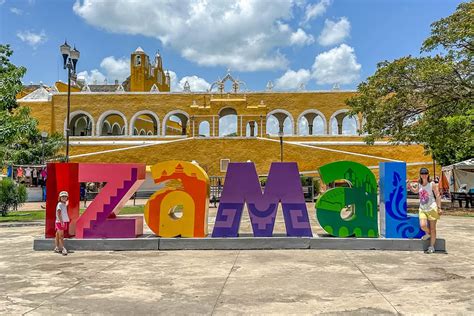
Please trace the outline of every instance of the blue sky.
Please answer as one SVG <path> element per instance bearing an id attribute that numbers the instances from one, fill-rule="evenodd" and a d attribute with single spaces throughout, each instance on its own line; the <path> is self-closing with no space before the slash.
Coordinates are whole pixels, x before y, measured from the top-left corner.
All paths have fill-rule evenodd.
<path id="1" fill-rule="evenodd" d="M 246 1 L 200 1 L 182 0 L 173 2 L 156 0 L 129 1 L 121 0 L 0 0 L 0 42 L 10 44 L 14 50 L 13 63 L 27 67 L 28 71 L 24 78 L 25 83 L 42 81 L 47 84 L 66 79 L 58 47 L 66 38 L 82 52 L 77 69 L 86 80 L 122 80 L 127 76 L 130 53 L 140 46 L 151 56 L 159 49 L 166 67 L 173 74 L 173 90 L 179 91 L 186 80 L 190 82 L 192 90 L 203 90 L 230 68 L 233 75 L 246 82 L 248 89 L 254 91 L 263 90 L 270 79 L 278 90 L 326 90 L 337 84 L 343 89 L 355 89 L 358 83 L 374 72 L 378 62 L 408 55 L 418 55 L 422 41 L 428 36 L 431 23 L 454 12 L 460 1 L 448 0 L 352 0 L 276 1 L 270 0 Z"/>

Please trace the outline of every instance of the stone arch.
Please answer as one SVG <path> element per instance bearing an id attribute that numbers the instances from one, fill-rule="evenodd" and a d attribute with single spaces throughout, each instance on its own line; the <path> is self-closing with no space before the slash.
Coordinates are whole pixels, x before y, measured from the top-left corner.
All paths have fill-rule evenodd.
<path id="1" fill-rule="evenodd" d="M 139 117 L 143 115 L 147 115 L 151 117 L 156 125 L 155 129 L 152 133 L 151 135 L 159 135 L 160 133 L 160 120 L 157 114 L 156 113 L 149 110 L 143 110 L 138 112 L 133 115 L 130 121 L 130 128 L 129 135 L 136 135 L 134 132 L 135 125 L 136 121 Z M 147 135 L 150 136 L 150 135 L 147 131 Z"/>
<path id="2" fill-rule="evenodd" d="M 112 124 L 112 128 L 111 130 L 112 136 L 120 136 L 122 135 L 123 129 L 120 125 L 120 124 L 116 122 Z"/>
<path id="3" fill-rule="evenodd" d="M 306 117 L 307 120 L 307 114 L 315 114 L 315 116 L 311 119 L 314 120 L 316 116 L 320 116 L 323 122 L 323 131 L 324 131 L 323 135 L 326 135 L 328 132 L 328 127 L 326 118 L 324 114 L 318 110 L 314 109 L 309 109 L 304 111 L 298 116 L 298 118 L 296 124 L 297 133 L 298 137 L 301 133 L 300 126 L 300 122 L 303 117 Z M 313 133 L 311 133 L 311 129 L 309 135 L 315 135 L 313 130 Z M 308 123 L 310 123 L 309 120 Z"/>
<path id="4" fill-rule="evenodd" d="M 127 135 L 128 127 L 128 122 L 125 115 L 121 112 L 116 110 L 109 110 L 101 114 L 97 122 L 97 130 L 96 135 L 101 136 L 102 132 L 102 126 L 107 117 L 111 115 L 117 115 L 121 117 L 123 121 L 125 129 L 123 133 L 124 136 Z"/>
<path id="5" fill-rule="evenodd" d="M 335 135 L 342 135 L 342 123 L 344 118 L 348 116 L 348 115 L 344 113 L 348 113 L 350 111 L 347 109 L 340 109 L 332 114 L 328 125 L 329 131 L 329 135 L 333 135 L 333 121 L 335 118 L 337 122 L 340 130 L 339 129 Z M 354 118 L 356 122 L 356 129 L 359 130 L 360 128 L 360 124 L 359 119 L 357 115 L 355 115 L 351 117 Z M 341 115 L 341 114 L 345 114 L 346 115 Z"/>
<path id="6" fill-rule="evenodd" d="M 238 118 L 238 114 L 236 109 L 232 107 L 228 106 L 221 108 L 218 113 L 218 120 L 219 132 L 218 136 L 221 137 L 232 135 L 233 136 L 241 136 L 239 133 Z M 227 116 L 235 116 L 235 130 L 231 130 L 227 135 L 223 135 L 223 129 L 221 126 L 221 120 L 225 118 Z M 229 123 L 233 125 L 234 122 Z"/>
<path id="7" fill-rule="evenodd" d="M 291 134 L 289 135 L 294 135 L 295 128 L 295 124 L 294 119 L 290 112 L 287 111 L 282 109 L 276 109 L 269 112 L 266 117 L 266 121 L 268 122 L 268 119 L 272 116 L 273 116 L 278 120 L 279 126 L 279 131 L 281 132 L 285 131 L 283 130 L 284 126 L 284 122 L 286 118 L 289 118 L 291 126 Z M 267 130 L 266 133 L 268 134 Z"/>
<path id="8" fill-rule="evenodd" d="M 112 131 L 112 127 L 110 123 L 106 120 L 102 123 L 107 126 L 107 133 L 111 133 Z"/>
<path id="9" fill-rule="evenodd" d="M 249 121 L 248 121 L 245 128 L 246 136 L 247 137 L 257 137 L 258 135 L 259 129 L 257 121 L 253 120 Z"/>
<path id="10" fill-rule="evenodd" d="M 181 121 L 181 125 L 182 129 L 181 135 L 186 135 L 187 130 L 187 126 L 189 119 L 189 114 L 184 111 L 180 110 L 174 110 L 172 111 L 167 113 L 164 118 L 163 120 L 162 127 L 162 135 L 166 137 L 166 124 L 170 117 L 174 115 L 178 117 Z"/>
<path id="11" fill-rule="evenodd" d="M 95 126 L 95 122 L 91 114 L 85 111 L 79 110 L 71 113 L 70 114 L 70 122 L 73 123 L 75 119 L 80 119 L 78 118 L 86 117 L 88 118 L 91 125 L 90 130 L 90 135 L 83 135 L 86 136 L 94 136 Z M 67 117 L 64 121 L 64 125 L 63 130 L 64 136 L 67 136 L 66 131 L 67 133 Z M 71 133 L 70 136 L 75 136 Z M 76 135 L 76 136 L 80 136 L 81 135 Z M 72 128 L 71 131 L 72 132 Z"/>
<path id="12" fill-rule="evenodd" d="M 203 120 L 205 121 L 200 122 L 198 129 L 198 135 L 201 136 L 206 137 L 210 137 L 211 130 L 210 129 L 210 124 L 207 120 Z M 205 131 L 206 127 L 207 129 L 207 134 Z"/>

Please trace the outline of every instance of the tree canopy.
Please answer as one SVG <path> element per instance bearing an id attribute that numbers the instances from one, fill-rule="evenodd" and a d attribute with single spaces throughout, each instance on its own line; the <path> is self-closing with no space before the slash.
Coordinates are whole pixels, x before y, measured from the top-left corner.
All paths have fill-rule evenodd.
<path id="1" fill-rule="evenodd" d="M 11 110 L 17 106 L 16 99 L 16 95 L 21 91 L 23 87 L 21 79 L 26 72 L 26 67 L 18 67 L 10 62 L 10 57 L 13 53 L 9 45 L 0 45 L 0 110 Z"/>
<path id="2" fill-rule="evenodd" d="M 352 114 L 362 113 L 365 123 L 360 132 L 369 134 L 364 139 L 371 144 L 377 139 L 388 137 L 395 143 L 402 142 L 422 144 L 427 152 L 443 165 L 450 164 L 473 156 L 474 148 L 474 139 L 473 72 L 474 30 L 473 23 L 474 1 L 459 4 L 455 13 L 431 24 L 431 35 L 422 43 L 421 51 L 424 55 L 418 57 L 408 56 L 391 61 L 380 62 L 375 73 L 358 86 L 358 95 L 348 100 L 347 104 L 352 107 Z M 434 50 L 438 50 L 438 54 L 430 55 Z"/>
<path id="3" fill-rule="evenodd" d="M 21 80 L 26 71 L 26 68 L 16 66 L 10 62 L 10 56 L 14 53 L 8 45 L 0 45 L 0 156 L 3 162 L 17 164 L 37 164 L 42 163 L 43 151 L 45 159 L 59 158 L 58 153 L 63 144 L 63 137 L 57 133 L 49 136 L 44 139 L 44 147 L 41 134 L 37 127 L 38 123 L 35 119 L 30 116 L 30 111 L 28 107 L 18 107 L 16 100 L 16 96 L 23 88 Z"/>

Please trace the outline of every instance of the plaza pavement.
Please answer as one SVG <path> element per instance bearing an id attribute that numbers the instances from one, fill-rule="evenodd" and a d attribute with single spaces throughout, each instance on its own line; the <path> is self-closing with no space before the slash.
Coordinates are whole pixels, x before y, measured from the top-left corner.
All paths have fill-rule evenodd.
<path id="1" fill-rule="evenodd" d="M 217 315 L 230 314 L 330 314 L 353 315 L 379 314 L 474 315 L 474 218 L 445 216 L 439 224 L 439 235 L 446 239 L 448 254 L 425 254 L 421 252 L 386 251 L 298 250 L 208 251 L 92 252 L 78 251 L 65 257 L 48 251 L 34 252 L 32 246 L 34 237 L 42 235 L 44 228 L 39 226 L 0 227 L 0 314 L 105 314 L 132 315 L 153 314 L 168 315 L 191 314 Z M 284 232 L 284 224 L 280 211 L 274 232 Z M 249 232 L 251 228 L 248 217 L 244 215 L 240 231 Z M 311 216 L 314 232 L 321 233 L 320 229 Z M 211 209 L 211 224 L 216 210 Z"/>

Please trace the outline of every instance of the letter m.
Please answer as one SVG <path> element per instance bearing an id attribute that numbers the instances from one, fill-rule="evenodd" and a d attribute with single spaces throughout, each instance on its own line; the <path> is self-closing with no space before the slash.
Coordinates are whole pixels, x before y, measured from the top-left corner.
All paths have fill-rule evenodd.
<path id="1" fill-rule="evenodd" d="M 279 203 L 282 204 L 283 213 L 287 235 L 298 237 L 306 236 L 311 237 L 312 233 L 299 175 L 297 163 L 293 162 L 286 162 L 282 163 L 272 163 L 263 194 L 254 163 L 230 163 L 227 172 L 214 227 L 212 237 L 237 237 L 239 230 L 243 208 L 245 203 L 247 204 L 253 231 L 255 237 L 271 237 L 272 235 Z"/>

